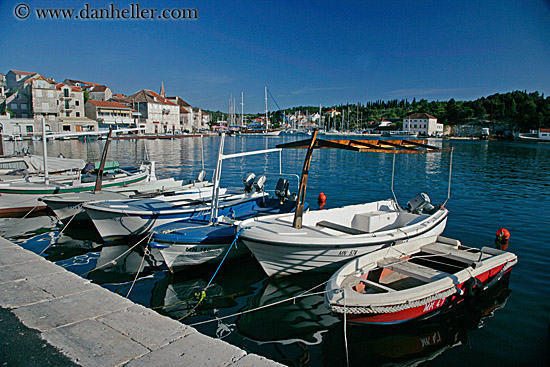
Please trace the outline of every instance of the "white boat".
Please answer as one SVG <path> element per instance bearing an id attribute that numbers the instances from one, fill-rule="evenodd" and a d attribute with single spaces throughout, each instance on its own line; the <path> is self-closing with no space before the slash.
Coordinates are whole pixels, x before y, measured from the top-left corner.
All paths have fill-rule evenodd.
<path id="1" fill-rule="evenodd" d="M 436 236 L 442 233 L 446 225 L 448 212 L 444 207 L 434 207 L 427 203 L 431 210 L 401 209 L 393 199 L 324 210 L 313 210 L 303 213 L 301 228 L 293 228 L 294 214 L 273 215 L 244 221 L 241 225 L 243 229 L 240 238 L 255 256 L 268 276 L 283 276 L 310 270 L 326 271 L 338 266 L 352 258 L 389 246 L 397 241 L 421 237 Z"/>
<path id="2" fill-rule="evenodd" d="M 444 150 L 427 145 L 425 141 L 345 140 L 316 140 L 317 130 L 311 140 L 281 144 L 278 148 L 308 148 L 301 177 L 297 206 L 294 214 L 273 215 L 244 221 L 240 226 L 242 230 L 240 237 L 257 259 L 264 270 L 270 276 L 283 276 L 310 270 L 318 270 L 325 271 L 352 258 L 390 245 L 396 241 L 407 240 L 420 237 L 436 236 L 442 233 L 446 225 L 448 211 L 441 205 L 433 206 L 426 194 L 420 194 L 410 200 L 406 208 L 400 208 L 395 199 L 383 200 L 370 203 L 346 206 L 332 209 L 311 211 L 304 213 L 303 207 L 309 169 L 313 150 L 317 148 L 334 148 L 365 152 L 397 153 L 417 153 L 440 152 Z"/>
<path id="3" fill-rule="evenodd" d="M 181 180 L 174 180 L 173 178 L 163 179 L 127 186 L 113 188 L 96 192 L 83 192 L 46 196 L 40 199 L 62 222 L 73 221 L 90 220 L 81 206 L 86 203 L 102 201 L 122 200 L 132 198 L 151 198 L 155 197 L 160 199 L 169 201 L 177 200 L 176 196 L 194 189 L 201 188 L 211 187 L 211 183 L 202 180 L 203 175 L 199 175 L 196 181 L 189 182 Z"/>
<path id="4" fill-rule="evenodd" d="M 121 239 L 128 236 L 139 236 L 147 233 L 156 226 L 187 218 L 205 215 L 210 212 L 212 196 L 212 186 L 190 189 L 177 195 L 158 196 L 153 198 L 130 199 L 120 200 L 91 202 L 83 205 L 84 210 L 93 223 L 102 240 L 106 242 Z M 220 189 L 224 205 L 229 205 L 246 200 L 256 199 L 257 195 L 250 195 L 240 192 L 228 193 L 226 188 Z"/>
<path id="5" fill-rule="evenodd" d="M 367 254 L 352 260 L 338 270 L 331 278 L 326 286 L 326 302 L 331 310 L 341 316 L 345 315 L 347 322 L 373 324 L 394 324 L 431 316 L 460 304 L 465 300 L 489 289 L 508 273 L 517 262 L 517 257 L 512 253 L 488 247 L 480 249 L 463 246 L 459 241 L 441 237 L 428 237 L 403 243 L 399 242 L 394 246 Z"/>

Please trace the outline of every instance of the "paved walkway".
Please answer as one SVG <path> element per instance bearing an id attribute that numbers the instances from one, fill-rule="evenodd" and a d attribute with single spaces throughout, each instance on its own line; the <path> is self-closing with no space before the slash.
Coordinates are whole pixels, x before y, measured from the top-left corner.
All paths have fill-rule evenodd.
<path id="1" fill-rule="evenodd" d="M 170 365 L 191 366 L 282 366 L 261 356 L 247 353 L 243 350 L 220 340 L 200 334 L 197 330 L 134 303 L 52 263 L 47 260 L 0 237 L 0 308 L 4 309 L 0 314 L 0 319 L 20 324 L 10 329 L 21 337 L 21 330 L 27 331 L 29 347 L 16 349 L 17 338 L 12 338 L 14 346 L 8 351 L 0 351 L 0 355 L 10 353 L 13 361 L 14 354 L 24 353 L 24 358 L 29 362 L 37 358 L 33 353 L 39 353 L 35 349 L 53 346 L 60 351 L 60 356 L 54 349 L 48 356 L 68 365 L 72 363 L 83 366 L 166 366 Z M 5 360 L 0 360 L 5 365 L 10 366 Z M 2 343 L 0 347 L 5 348 L 6 344 Z M 33 334 L 39 334 L 42 340 Z M 16 316 L 9 315 L 8 310 Z M 26 365 L 41 365 L 30 363 Z"/>

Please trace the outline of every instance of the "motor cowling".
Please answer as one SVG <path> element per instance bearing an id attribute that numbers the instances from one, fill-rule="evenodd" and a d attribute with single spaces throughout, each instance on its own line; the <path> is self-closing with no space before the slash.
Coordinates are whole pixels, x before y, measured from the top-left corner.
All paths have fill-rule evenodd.
<path id="1" fill-rule="evenodd" d="M 289 185 L 289 181 L 283 178 L 279 178 L 276 184 L 275 190 L 275 194 L 277 198 L 278 198 L 282 201 L 288 199 L 290 196 Z"/>
<path id="2" fill-rule="evenodd" d="M 261 192 L 263 190 L 266 179 L 267 179 L 265 175 L 258 175 L 254 180 L 253 185 L 257 192 Z"/>
<path id="3" fill-rule="evenodd" d="M 243 183 L 245 192 L 252 192 L 252 187 L 254 183 L 254 180 L 256 176 L 254 173 L 250 172 L 249 171 L 243 178 Z"/>

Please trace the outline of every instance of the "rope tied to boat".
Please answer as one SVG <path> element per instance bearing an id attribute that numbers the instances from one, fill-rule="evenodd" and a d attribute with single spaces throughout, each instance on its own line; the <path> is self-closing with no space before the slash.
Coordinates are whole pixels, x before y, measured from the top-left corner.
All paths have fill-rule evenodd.
<path id="1" fill-rule="evenodd" d="M 185 315 L 177 320 L 180 321 L 186 318 L 193 313 L 206 297 L 206 291 L 210 286 L 218 272 L 228 255 L 231 249 L 235 246 L 239 236 L 243 229 L 242 229 L 237 232 L 233 241 L 230 246 L 210 280 L 204 289 L 199 293 L 195 293 L 195 299 L 199 299 L 198 300 L 197 304 Z"/>

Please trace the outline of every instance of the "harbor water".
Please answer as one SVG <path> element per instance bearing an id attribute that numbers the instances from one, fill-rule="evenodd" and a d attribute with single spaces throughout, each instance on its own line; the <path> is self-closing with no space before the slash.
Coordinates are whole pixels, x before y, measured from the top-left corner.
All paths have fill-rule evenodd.
<path id="1" fill-rule="evenodd" d="M 331 274 L 314 273 L 275 279 L 267 278 L 251 255 L 222 264 L 206 293 L 206 298 L 197 306 L 196 294 L 203 290 L 217 270 L 217 264 L 170 274 L 159 256 L 131 240 L 103 247 L 92 227 L 62 230 L 54 217 L 44 216 L 21 219 L 0 219 L 3 236 L 86 278 L 149 308 L 196 328 L 201 332 L 289 366 L 381 366 L 385 365 L 462 366 L 467 365 L 540 366 L 549 364 L 550 304 L 550 245 L 546 238 L 550 225 L 550 144 L 513 142 L 457 140 L 429 140 L 432 145 L 456 148 L 451 152 L 428 154 L 399 154 L 395 155 L 337 150 L 318 150 L 313 153 L 306 198 L 313 209 L 318 208 L 317 197 L 322 191 L 326 196 L 326 208 L 396 197 L 402 207 L 419 192 L 427 193 L 434 204 L 445 203 L 450 212 L 444 235 L 472 247 L 493 246 L 498 228 L 507 228 L 511 234 L 508 250 L 518 255 L 519 261 L 508 278 L 489 293 L 448 313 L 424 321 L 398 326 L 346 326 L 329 312 L 321 294 L 298 297 L 306 291 L 321 292 L 323 287 L 314 288 L 326 281 Z M 221 137 L 214 137 L 131 141 L 123 140 L 111 142 L 109 156 L 123 166 L 136 164 L 147 153 L 156 163 L 157 177 L 193 179 L 203 166 L 211 178 Z M 245 173 L 267 174 L 266 190 L 272 193 L 281 170 L 296 193 L 306 151 L 290 149 L 282 152 L 226 160 L 223 164 L 222 186 L 239 187 Z M 85 142 L 72 140 L 48 142 L 48 153 L 99 161 L 103 143 L 99 141 Z M 282 135 L 278 137 L 226 137 L 225 154 L 273 148 L 278 144 L 303 139 L 299 136 Z M 26 148 L 41 155 L 41 143 L 15 142 L 13 146 L 4 146 L 5 151 Z"/>

